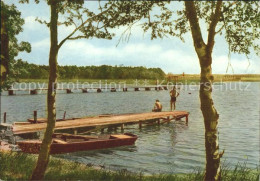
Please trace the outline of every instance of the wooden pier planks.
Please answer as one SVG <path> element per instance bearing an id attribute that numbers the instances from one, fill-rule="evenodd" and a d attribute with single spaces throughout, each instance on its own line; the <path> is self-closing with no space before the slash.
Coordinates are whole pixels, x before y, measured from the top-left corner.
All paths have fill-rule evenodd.
<path id="1" fill-rule="evenodd" d="M 83 118 L 56 122 L 55 130 L 56 129 L 57 130 L 75 128 L 85 127 L 102 126 L 114 125 L 130 123 L 134 123 L 138 124 L 140 120 L 141 121 L 149 120 L 159 118 L 164 118 L 170 116 L 178 118 L 182 117 L 186 117 L 187 120 L 187 118 L 189 113 L 185 111 L 175 111 L 171 112 L 152 112 L 144 113 L 124 114 L 114 115 L 103 117 L 96 116 L 98 117 Z M 19 134 L 35 132 L 40 131 L 45 129 L 47 124 L 46 123 L 42 123 L 40 124 L 18 125 L 14 125 L 13 130 L 14 134 Z"/>

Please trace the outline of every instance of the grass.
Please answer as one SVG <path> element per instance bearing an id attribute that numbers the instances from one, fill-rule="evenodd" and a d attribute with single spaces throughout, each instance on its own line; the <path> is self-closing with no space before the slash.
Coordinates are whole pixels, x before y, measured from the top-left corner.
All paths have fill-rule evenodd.
<path id="1" fill-rule="evenodd" d="M 141 173 L 133 173 L 126 170 L 112 171 L 111 170 L 99 169 L 79 163 L 57 158 L 51 157 L 47 170 L 45 174 L 45 180 L 91 180 L 96 181 L 100 180 L 119 181 L 123 180 L 124 181 L 180 181 L 203 180 L 204 172 L 201 170 L 194 171 L 193 173 L 187 174 L 164 174 L 148 176 L 145 176 Z M 0 152 L 0 179 L 5 180 L 28 180 L 36 163 L 37 156 L 22 153 L 8 152 Z M 230 170 L 227 166 L 224 166 L 222 170 L 222 180 L 229 181 L 234 181 L 232 180 L 241 181 L 259 181 L 259 170 L 253 170 L 246 167 L 246 164 L 238 164 L 234 170 Z"/>

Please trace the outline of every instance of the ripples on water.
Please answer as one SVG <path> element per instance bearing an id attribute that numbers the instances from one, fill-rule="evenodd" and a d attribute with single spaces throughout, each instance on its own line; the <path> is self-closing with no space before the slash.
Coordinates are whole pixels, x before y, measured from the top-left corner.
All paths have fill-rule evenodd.
<path id="1" fill-rule="evenodd" d="M 102 150 L 82 152 L 60 155 L 60 157 L 84 163 L 92 163 L 96 165 L 103 165 L 108 168 L 115 169 L 127 169 L 133 171 L 142 172 L 150 174 L 155 173 L 184 173 L 191 172 L 198 167 L 203 168 L 205 164 L 204 131 L 204 126 L 200 107 L 198 86 L 193 86 L 194 90 L 188 90 L 184 89 L 180 91 L 180 95 L 177 100 L 177 110 L 185 110 L 190 112 L 188 127 L 182 120 L 159 126 L 151 126 L 145 127 L 140 131 L 136 125 L 126 127 L 125 132 L 131 132 L 138 135 L 138 139 L 135 145 L 125 147 Z M 259 87 L 259 83 L 240 83 L 245 88 L 249 84 L 250 84 L 249 90 L 243 91 L 234 89 L 234 85 L 239 83 L 230 83 L 232 90 L 225 90 L 225 85 L 218 85 L 214 88 L 224 90 L 213 90 L 213 96 L 214 104 L 220 116 L 219 123 L 219 134 L 220 150 L 226 149 L 222 160 L 226 159 L 230 166 L 234 166 L 239 162 L 247 161 L 247 166 L 256 168 L 259 163 L 259 104 L 260 100 Z M 65 109 L 67 113 L 67 117 L 79 117 L 102 114 L 150 112 L 157 97 L 163 105 L 164 110 L 170 110 L 168 91 L 145 91 L 133 92 L 128 92 L 118 92 L 114 93 L 106 92 L 98 94 L 94 93 L 81 94 L 83 93 L 63 94 L 57 94 L 57 111 L 58 119 L 62 117 Z M 46 113 L 46 95 L 33 95 L 1 96 L 1 119 L 3 116 L 3 112 L 7 112 L 7 120 L 10 124 L 15 121 L 24 121 L 32 116 L 34 110 L 38 110 L 38 117 L 45 117 Z"/>

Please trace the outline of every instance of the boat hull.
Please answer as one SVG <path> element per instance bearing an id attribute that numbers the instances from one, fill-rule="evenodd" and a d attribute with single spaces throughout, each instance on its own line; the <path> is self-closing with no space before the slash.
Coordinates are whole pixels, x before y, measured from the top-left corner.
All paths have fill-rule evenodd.
<path id="1" fill-rule="evenodd" d="M 132 134 L 127 134 L 126 132 L 125 136 L 124 136 L 120 138 L 120 135 L 112 135 L 111 134 L 110 139 L 98 139 L 94 140 L 82 141 L 70 143 L 52 143 L 51 146 L 50 150 L 50 154 L 58 154 L 76 152 L 81 151 L 85 151 L 101 149 L 111 148 L 123 146 L 132 145 L 134 144 L 137 138 L 137 136 Z M 41 145 L 42 141 L 19 141 L 17 143 L 19 147 L 23 152 L 27 153 L 38 154 L 40 150 Z"/>

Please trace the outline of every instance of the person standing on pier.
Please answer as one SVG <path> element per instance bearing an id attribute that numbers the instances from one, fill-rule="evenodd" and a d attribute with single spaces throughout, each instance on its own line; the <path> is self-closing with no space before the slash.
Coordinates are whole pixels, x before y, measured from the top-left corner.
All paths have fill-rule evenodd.
<path id="1" fill-rule="evenodd" d="M 154 108 L 152 111 L 155 112 L 161 112 L 162 110 L 162 105 L 158 99 L 157 99 L 155 103 Z"/>
<path id="2" fill-rule="evenodd" d="M 179 95 L 180 94 L 176 91 L 176 87 L 174 85 L 173 88 L 170 92 L 170 97 L 171 97 L 170 102 L 171 112 L 173 109 L 174 111 L 176 107 L 175 102 L 176 104 L 176 99 Z M 175 107 L 174 108 L 174 109 L 171 108 Z"/>

